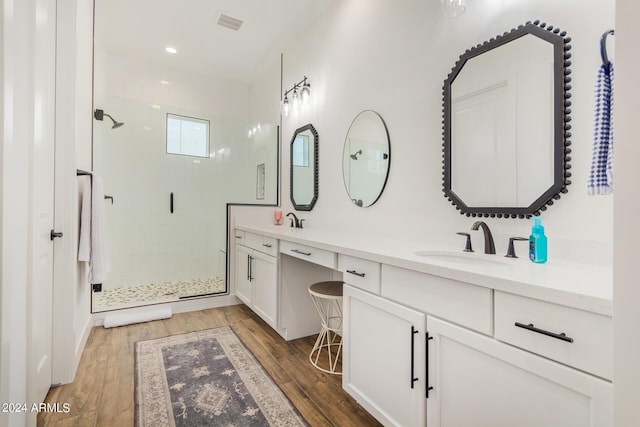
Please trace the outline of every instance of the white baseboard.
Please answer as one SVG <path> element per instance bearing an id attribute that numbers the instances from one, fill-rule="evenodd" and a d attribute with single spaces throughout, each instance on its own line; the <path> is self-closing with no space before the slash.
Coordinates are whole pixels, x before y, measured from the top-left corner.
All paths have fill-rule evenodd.
<path id="1" fill-rule="evenodd" d="M 133 313 L 135 314 L 153 310 L 154 308 L 169 306 L 174 314 L 178 313 L 189 312 L 207 309 L 240 304 L 242 302 L 234 295 L 227 295 L 225 296 L 211 297 L 164 303 L 118 310 L 117 312 L 126 314 Z M 103 326 L 105 315 L 109 312 L 102 312 L 100 313 L 93 313 L 92 318 L 93 326 Z"/>
<path id="2" fill-rule="evenodd" d="M 71 379 L 71 383 L 75 377 L 75 373 L 76 373 L 85 347 L 92 328 L 92 321 L 91 316 L 88 316 L 85 324 L 79 341 L 76 346 L 75 351 L 73 367 L 73 376 Z"/>

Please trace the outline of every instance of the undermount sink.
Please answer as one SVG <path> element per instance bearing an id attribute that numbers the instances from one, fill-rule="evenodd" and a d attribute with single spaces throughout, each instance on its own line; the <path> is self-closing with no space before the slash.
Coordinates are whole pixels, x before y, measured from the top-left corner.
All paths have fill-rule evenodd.
<path id="1" fill-rule="evenodd" d="M 430 251 L 416 251 L 415 255 L 436 261 L 440 261 L 458 264 L 461 265 L 474 265 L 497 266 L 509 266 L 509 263 L 495 255 L 489 255 L 472 253 L 460 252 Z"/>

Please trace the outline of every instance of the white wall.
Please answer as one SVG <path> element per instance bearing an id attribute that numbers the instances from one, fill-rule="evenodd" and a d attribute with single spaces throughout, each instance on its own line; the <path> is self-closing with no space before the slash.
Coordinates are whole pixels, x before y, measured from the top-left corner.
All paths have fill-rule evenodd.
<path id="1" fill-rule="evenodd" d="M 464 242 L 454 232 L 470 229 L 472 219 L 460 215 L 442 195 L 442 84 L 458 57 L 466 49 L 530 20 L 539 19 L 567 31 L 572 38 L 572 65 L 573 183 L 566 195 L 542 215 L 550 242 L 549 259 L 570 255 L 586 261 L 611 263 L 612 227 L 612 197 L 587 197 L 586 186 L 591 154 L 593 119 L 593 88 L 599 61 L 599 36 L 614 24 L 614 0 L 568 1 L 544 0 L 470 0 L 466 13 L 453 20 L 440 18 L 438 1 L 349 0 L 340 2 L 284 50 L 284 88 L 290 87 L 305 75 L 309 77 L 312 87 L 311 108 L 305 113 L 283 119 L 283 142 L 289 140 L 296 127 L 312 122 L 319 132 L 320 164 L 319 198 L 313 212 L 303 213 L 308 227 L 340 227 L 426 241 L 435 238 L 447 245 L 461 248 Z M 385 192 L 374 206 L 363 210 L 352 204 L 346 194 L 342 179 L 342 152 L 345 135 L 353 118 L 363 109 L 371 109 L 381 114 L 388 127 L 391 140 L 391 169 Z M 529 236 L 532 222 L 519 219 L 485 219 L 495 233 L 497 251 L 506 251 L 507 236 Z M 289 201 L 289 153 L 285 148 L 282 152 L 283 210 L 293 210 Z"/>
<path id="2" fill-rule="evenodd" d="M 640 419 L 640 370 L 637 365 L 640 358 L 640 342 L 638 330 L 640 319 L 638 304 L 640 300 L 639 270 L 640 248 L 637 238 L 640 234 L 638 184 L 640 180 L 640 169 L 638 165 L 640 151 L 637 113 L 640 109 L 640 86 L 637 79 L 640 74 L 640 56 L 637 44 L 637 27 L 640 20 L 640 4 L 635 0 L 618 0 L 616 4 L 616 33 L 614 37 L 617 57 L 615 64 L 615 108 L 614 112 L 615 134 L 615 180 L 614 253 L 615 257 L 614 270 L 614 426 L 619 427 L 637 426 Z"/>
<path id="3" fill-rule="evenodd" d="M 57 37 L 56 130 L 56 172 L 55 229 L 63 231 L 64 237 L 56 242 L 54 262 L 54 291 L 53 295 L 54 313 L 53 367 L 52 384 L 67 383 L 73 380 L 91 325 L 90 302 L 90 286 L 86 279 L 86 265 L 77 262 L 79 221 L 79 202 L 81 198 L 82 180 L 76 176 L 76 169 L 91 170 L 91 123 L 92 105 L 91 98 L 93 49 L 91 41 L 92 31 L 93 2 L 89 0 L 58 0 L 57 6 L 58 33 Z"/>
<path id="4" fill-rule="evenodd" d="M 31 171 L 29 164 L 32 143 L 30 136 L 34 123 L 31 95 L 34 85 L 30 77 L 33 61 L 33 41 L 35 37 L 35 0 L 1 0 L 0 5 L 1 28 L 2 88 L 1 122 L 2 137 L 0 149 L 1 166 L 0 173 L 2 186 L 0 191 L 1 209 L 0 231 L 2 240 L 0 264 L 1 268 L 0 293 L 1 308 L 0 313 L 0 402 L 27 402 L 27 296 L 30 285 L 28 280 L 29 262 L 29 186 Z M 0 412 L 0 426 L 20 426 L 26 423 L 26 414 L 10 414 Z"/>

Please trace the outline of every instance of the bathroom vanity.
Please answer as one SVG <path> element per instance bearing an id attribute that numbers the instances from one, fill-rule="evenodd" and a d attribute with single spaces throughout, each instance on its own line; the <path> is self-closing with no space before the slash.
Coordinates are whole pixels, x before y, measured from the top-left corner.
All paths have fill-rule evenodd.
<path id="1" fill-rule="evenodd" d="M 611 268 L 553 262 L 537 266 L 524 259 L 508 259 L 498 255 L 467 254 L 457 250 L 445 251 L 411 242 L 319 230 L 235 225 L 235 294 L 287 340 L 318 333 L 319 321 L 306 290 L 310 284 L 320 280 L 337 279 L 344 280 L 344 319 L 343 388 L 384 425 L 417 426 L 609 426 L 612 418 L 612 277 Z"/>

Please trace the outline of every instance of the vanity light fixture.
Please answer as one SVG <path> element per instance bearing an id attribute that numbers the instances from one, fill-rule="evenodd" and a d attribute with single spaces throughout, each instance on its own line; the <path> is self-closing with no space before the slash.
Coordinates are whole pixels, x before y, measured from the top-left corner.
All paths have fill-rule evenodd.
<path id="1" fill-rule="evenodd" d="M 284 96 L 281 105 L 281 112 L 286 118 L 292 111 L 296 112 L 301 108 L 308 104 L 310 96 L 310 85 L 305 75 L 303 79 L 297 83 L 290 89 L 284 92 Z M 291 97 L 289 100 L 289 95 L 291 92 Z"/>
<path id="2" fill-rule="evenodd" d="M 441 4 L 441 12 L 443 17 L 450 18 L 454 18 L 459 16 L 465 12 L 466 8 L 466 0 L 440 0 Z"/>

